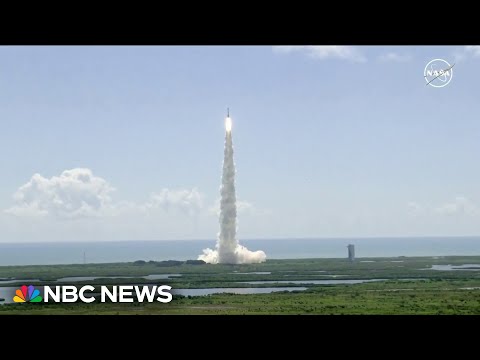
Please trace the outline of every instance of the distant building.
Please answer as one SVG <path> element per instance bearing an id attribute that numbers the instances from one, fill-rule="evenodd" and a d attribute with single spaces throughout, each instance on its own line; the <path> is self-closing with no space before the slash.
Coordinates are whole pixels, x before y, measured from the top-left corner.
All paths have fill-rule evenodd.
<path id="1" fill-rule="evenodd" d="M 350 244 L 347 246 L 348 250 L 348 257 L 349 261 L 352 261 L 352 263 L 355 259 L 355 248 L 353 244 Z"/>

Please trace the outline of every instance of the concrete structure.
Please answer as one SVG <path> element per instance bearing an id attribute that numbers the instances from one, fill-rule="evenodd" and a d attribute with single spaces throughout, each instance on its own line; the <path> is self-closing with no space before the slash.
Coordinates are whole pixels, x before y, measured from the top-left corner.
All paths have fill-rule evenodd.
<path id="1" fill-rule="evenodd" d="M 349 261 L 352 261 L 352 263 L 355 259 L 355 248 L 353 244 L 350 244 L 347 246 L 348 250 L 348 257 Z"/>

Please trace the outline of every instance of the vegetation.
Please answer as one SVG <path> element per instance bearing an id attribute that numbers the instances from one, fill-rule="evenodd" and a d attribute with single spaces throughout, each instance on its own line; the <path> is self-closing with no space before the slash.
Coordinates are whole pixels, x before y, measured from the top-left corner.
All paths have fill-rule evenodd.
<path id="1" fill-rule="evenodd" d="M 187 260 L 185 263 L 188 265 L 205 265 L 206 263 L 205 261 L 201 260 Z"/>
<path id="2" fill-rule="evenodd" d="M 163 267 L 180 266 L 184 264 L 184 262 L 182 261 L 170 260 L 166 260 L 168 261 L 161 261 L 156 263 L 156 266 Z"/>
<path id="3" fill-rule="evenodd" d="M 18 283 L 0 284 L 0 286 L 16 286 L 22 283 L 22 279 L 41 279 L 40 284 L 48 284 L 62 277 L 79 276 L 91 276 L 104 277 L 95 280 L 72 283 L 68 281 L 64 284 L 91 284 L 97 287 L 101 285 L 153 283 L 170 285 L 174 288 L 265 287 L 308 287 L 306 291 L 282 292 L 246 295 L 220 294 L 190 297 L 175 296 L 171 303 L 125 303 L 23 304 L 0 304 L 0 314 L 200 314 L 480 314 L 480 271 L 473 266 L 449 271 L 429 270 L 432 265 L 447 265 L 480 264 L 480 257 L 401 257 L 395 258 L 364 258 L 352 263 L 344 259 L 314 259 L 270 260 L 263 264 L 241 265 L 215 265 L 205 264 L 201 266 L 188 262 L 168 261 L 159 266 L 159 262 L 129 263 L 41 266 L 16 266 L 0 267 L 0 278 L 7 280 L 12 278 L 19 279 Z M 382 281 L 357 284 L 332 284 L 324 285 L 289 283 L 248 284 L 244 282 L 266 281 L 331 280 L 337 279 L 386 279 Z M 181 274 L 181 276 L 151 281 L 142 277 L 150 274 Z M 125 275 L 132 278 L 105 278 Z"/>

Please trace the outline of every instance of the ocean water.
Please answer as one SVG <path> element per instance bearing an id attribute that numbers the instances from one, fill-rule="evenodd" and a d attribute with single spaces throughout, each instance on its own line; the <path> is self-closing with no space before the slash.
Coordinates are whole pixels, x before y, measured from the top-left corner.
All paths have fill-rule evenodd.
<path id="1" fill-rule="evenodd" d="M 11 265 L 77 264 L 83 263 L 84 252 L 88 263 L 121 262 L 140 260 L 154 260 L 158 261 L 171 259 L 178 260 L 196 259 L 198 255 L 202 253 L 202 249 L 215 246 L 215 240 L 180 240 L 176 241 L 136 241 L 102 242 L 27 243 L 0 243 L 0 266 Z M 480 237 L 425 237 L 421 238 L 382 238 L 286 239 L 247 240 L 240 242 L 252 250 L 262 250 L 266 252 L 268 259 L 309 258 L 343 258 L 347 256 L 347 244 L 354 244 L 357 258 L 366 257 L 427 256 L 470 255 L 480 255 Z"/>

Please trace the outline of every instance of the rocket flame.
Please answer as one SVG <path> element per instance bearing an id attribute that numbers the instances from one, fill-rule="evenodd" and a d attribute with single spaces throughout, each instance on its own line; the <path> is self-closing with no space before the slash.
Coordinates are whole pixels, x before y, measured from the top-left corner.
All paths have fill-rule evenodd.
<path id="1" fill-rule="evenodd" d="M 228 116 L 225 120 L 225 127 L 227 132 L 231 132 L 232 126 L 232 119 L 229 117 Z"/>

